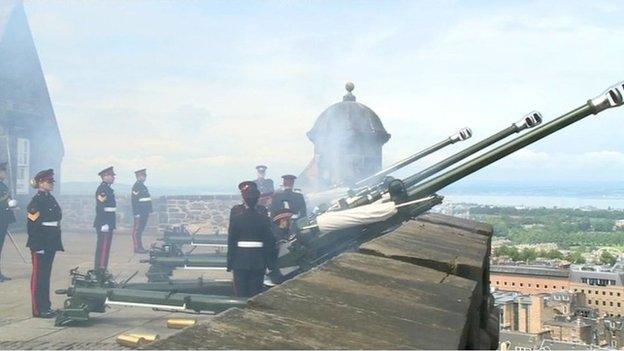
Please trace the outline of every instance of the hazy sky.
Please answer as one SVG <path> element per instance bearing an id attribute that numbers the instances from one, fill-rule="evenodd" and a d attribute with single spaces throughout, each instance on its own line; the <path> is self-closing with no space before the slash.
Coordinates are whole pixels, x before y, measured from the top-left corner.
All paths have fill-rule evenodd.
<path id="1" fill-rule="evenodd" d="M 392 137 L 383 150 L 386 165 L 441 140 L 465 125 L 474 129 L 473 143 L 505 127 L 531 110 L 540 110 L 548 121 L 578 106 L 624 78 L 624 7 L 615 1 L 460 1 L 241 1 L 117 1 L 28 1 L 25 5 L 66 148 L 63 170 L 64 181 L 97 181 L 97 171 L 112 163 L 118 170 L 120 182 L 131 183 L 134 168 L 149 167 L 152 185 L 199 185 L 216 188 L 233 188 L 241 179 L 254 177 L 254 164 L 266 163 L 273 178 L 285 173 L 299 173 L 312 158 L 313 148 L 305 135 L 323 109 L 343 98 L 345 81 L 354 81 L 356 99 L 374 109 Z M 475 175 L 471 179 L 513 180 L 620 180 L 624 170 L 624 108 L 590 117 Z M 409 169 L 414 170 L 469 145 L 465 141 Z"/>

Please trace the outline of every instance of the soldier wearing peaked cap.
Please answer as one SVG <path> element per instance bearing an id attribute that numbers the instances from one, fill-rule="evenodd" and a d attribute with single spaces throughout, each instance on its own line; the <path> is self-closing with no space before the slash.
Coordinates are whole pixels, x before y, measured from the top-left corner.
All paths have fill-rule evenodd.
<path id="1" fill-rule="evenodd" d="M 27 208 L 27 230 L 28 236 L 27 245 L 30 249 L 33 267 L 31 279 L 31 289 L 32 313 L 34 317 L 43 318 L 53 318 L 57 313 L 52 310 L 49 295 L 52 264 L 57 251 L 64 251 L 61 239 L 61 231 L 60 222 L 62 218 L 62 212 L 60 207 L 51 192 L 54 188 L 54 174 L 52 168 L 38 173 L 32 181 L 33 187 L 37 189 L 37 193 L 32 199 Z"/>
<path id="2" fill-rule="evenodd" d="M 246 205 L 244 201 L 242 202 L 244 203 L 233 206 L 230 212 L 230 220 L 237 214 L 244 212 Z M 252 187 L 258 190 L 256 182 L 251 181 L 245 181 L 240 183 L 238 187 L 241 193 L 246 189 Z M 268 217 L 268 209 L 262 205 L 256 203 L 255 208 L 257 212 L 264 215 Z"/>
<path id="3" fill-rule="evenodd" d="M 266 178 L 266 170 L 268 167 L 264 165 L 256 165 L 257 174 L 257 178 L 254 182 L 256 183 L 261 195 L 259 202 L 262 206 L 270 206 L 271 197 L 274 192 L 274 184 L 272 179 Z"/>
<path id="4" fill-rule="evenodd" d="M 97 235 L 97 239 L 94 268 L 97 272 L 102 273 L 107 269 L 112 241 L 113 232 L 116 227 L 116 202 L 114 190 L 111 187 L 115 179 L 115 174 L 112 166 L 103 170 L 98 173 L 102 181 L 98 187 L 95 194 L 96 210 L 96 216 L 94 221 L 94 225 Z"/>
<path id="5" fill-rule="evenodd" d="M 275 269 L 277 255 L 275 239 L 271 230 L 270 220 L 265 213 L 258 213 L 257 204 L 261 193 L 254 182 L 243 182 L 239 186 L 245 205 L 237 205 L 237 209 L 232 211 L 228 231 L 227 271 L 233 271 L 234 281 L 234 293 L 240 297 L 250 297 L 262 292 L 264 276 L 267 268 Z"/>
<path id="6" fill-rule="evenodd" d="M 307 212 L 305 200 L 302 194 L 294 191 L 294 184 L 297 177 L 293 175 L 282 175 L 283 181 L 282 190 L 275 193 L 272 198 L 271 203 L 271 209 L 270 211 L 272 215 L 276 214 L 283 209 L 289 209 L 295 214 L 296 218 L 302 218 L 307 216 Z"/>
<path id="7" fill-rule="evenodd" d="M 145 253 L 148 252 L 144 249 L 142 241 L 142 234 L 144 231 L 149 218 L 150 213 L 153 211 L 152 206 L 152 200 L 148 189 L 145 184 L 144 184 L 147 176 L 146 169 L 142 169 L 135 171 L 136 181 L 132 188 L 131 201 L 132 199 L 132 207 L 134 218 L 134 223 L 132 233 L 134 253 Z"/>
<path id="8" fill-rule="evenodd" d="M 16 221 L 13 209 L 16 206 L 17 202 L 11 198 L 11 193 L 4 181 L 7 177 L 7 163 L 0 163 L 0 259 L 6 236 L 8 232 L 8 226 Z M 10 280 L 10 278 L 3 275 L 0 270 L 0 282 Z"/>

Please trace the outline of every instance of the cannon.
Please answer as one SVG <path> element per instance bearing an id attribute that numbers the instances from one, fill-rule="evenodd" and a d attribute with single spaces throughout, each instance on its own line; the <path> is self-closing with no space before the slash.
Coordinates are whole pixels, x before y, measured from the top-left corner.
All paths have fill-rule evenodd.
<path id="1" fill-rule="evenodd" d="M 184 226 L 177 228 L 171 228 L 164 231 L 163 238 L 157 239 L 167 245 L 172 244 L 180 247 L 184 245 L 215 248 L 215 250 L 221 250 L 227 248 L 227 235 L 217 233 L 209 234 L 199 234 L 196 232 L 192 233 Z"/>
<path id="2" fill-rule="evenodd" d="M 343 201 L 347 207 L 333 208 L 313 216 L 300 219 L 294 224 L 291 239 L 280 242 L 277 264 L 279 268 L 270 273 L 271 284 L 276 284 L 322 263 L 343 252 L 356 249 L 360 244 L 389 232 L 406 222 L 422 214 L 443 201 L 443 197 L 435 192 L 541 139 L 586 117 L 624 104 L 624 81 L 610 88 L 602 94 L 569 112 L 538 127 L 542 117 L 534 112 L 523 119 L 523 124 L 516 124 L 435 165 L 402 180 L 394 179 L 384 182 L 384 188 L 375 189 L 375 196 L 366 195 L 367 201 L 359 201 L 363 194 L 354 201 Z M 75 314 L 74 321 L 85 314 L 81 310 L 101 311 L 105 304 L 143 304 L 160 308 L 202 310 L 219 310 L 235 306 L 244 306 L 244 301 L 220 296 L 183 293 L 126 289 L 97 282 L 74 278 L 73 288 L 61 291 L 69 296 L 65 316 Z M 183 267 L 190 269 L 225 269 L 226 256 L 191 256 L 181 255 L 172 257 L 151 257 L 151 263 L 170 268 Z M 506 137 L 529 127 L 536 128 L 511 140 L 449 170 L 443 170 Z M 167 282 L 171 274 L 161 274 L 161 286 Z M 281 274 L 286 268 L 290 269 L 287 274 Z"/>
<path id="3" fill-rule="evenodd" d="M 174 244 L 164 244 L 159 246 L 152 246 L 149 252 L 149 258 L 139 261 L 142 263 L 149 263 L 150 266 L 146 274 L 149 283 L 156 282 L 168 282 L 176 269 L 213 270 L 224 270 L 226 266 L 226 253 L 222 251 L 211 253 L 192 254 L 183 252 L 180 247 Z"/>
<path id="4" fill-rule="evenodd" d="M 327 202 L 345 197 L 351 196 L 366 189 L 371 186 L 379 186 L 389 174 L 407 166 L 412 163 L 457 142 L 468 140 L 472 137 L 472 130 L 469 128 L 463 128 L 456 133 L 445 139 L 427 148 L 409 156 L 404 159 L 397 162 L 370 176 L 360 180 L 355 183 L 355 187 L 351 189 L 347 187 L 338 187 L 315 193 L 306 194 L 306 201 L 310 209 L 320 204 L 322 210 L 327 209 L 323 204 Z"/>
<path id="5" fill-rule="evenodd" d="M 350 202 L 343 201 L 347 206 L 343 209 L 330 209 L 311 218 L 300 219 L 296 224 L 298 231 L 294 239 L 281 247 L 278 261 L 279 267 L 298 266 L 298 271 L 303 271 L 361 243 L 383 234 L 429 210 L 444 199 L 436 192 L 508 155 L 590 115 L 597 114 L 609 108 L 621 106 L 624 102 L 624 81 L 610 88 L 602 94 L 579 107 L 559 117 L 454 168 L 421 183 L 413 179 L 422 179 L 423 175 L 451 165 L 502 138 L 507 134 L 517 133 L 516 125 L 508 128 L 466 150 L 432 167 L 429 171 L 401 180 L 395 179 L 389 182 L 385 190 L 361 196 Z M 538 124 L 542 117 L 533 113 L 528 116 L 530 124 Z M 274 279 L 280 279 L 278 274 Z"/>
<path id="6" fill-rule="evenodd" d="M 70 271 L 72 283 L 70 288 L 56 290 L 55 293 L 68 296 L 64 303 L 63 309 L 56 315 L 55 326 L 65 326 L 87 321 L 91 312 L 104 313 L 107 306 L 122 306 L 143 307 L 169 311 L 204 313 L 218 313 L 232 307 L 245 307 L 247 303 L 246 299 L 215 295 L 186 293 L 177 291 L 160 291 L 131 288 L 124 284 L 117 284 L 110 274 L 100 274 L 90 271 L 86 274 L 80 273 L 76 268 Z"/>
<path id="7" fill-rule="evenodd" d="M 541 124 L 543 117 L 539 112 L 533 111 L 526 115 L 519 121 L 487 138 L 431 166 L 408 177 L 403 180 L 403 184 L 408 187 L 413 185 L 482 150 L 512 135 L 537 126 Z M 367 188 L 361 190 L 353 196 L 339 200 L 331 207 L 327 208 L 333 211 L 356 207 L 372 203 L 379 200 L 388 190 L 388 186 L 393 179 L 388 179 L 383 183 L 377 184 L 376 186 Z"/>

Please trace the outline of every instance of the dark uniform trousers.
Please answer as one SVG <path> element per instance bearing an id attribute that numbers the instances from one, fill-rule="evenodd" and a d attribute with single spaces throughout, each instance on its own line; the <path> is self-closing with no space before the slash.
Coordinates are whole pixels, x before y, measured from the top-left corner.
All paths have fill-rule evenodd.
<path id="1" fill-rule="evenodd" d="M 134 221 L 132 233 L 133 245 L 135 251 L 143 248 L 142 235 L 148 222 L 149 216 L 152 211 L 152 203 L 149 191 L 143 182 L 138 181 L 133 185 L 131 198 Z"/>
<path id="2" fill-rule="evenodd" d="M 32 250 L 31 251 L 32 268 L 31 283 L 31 290 L 32 312 L 34 316 L 36 316 L 51 309 L 51 303 L 49 298 L 50 290 L 50 279 L 52 266 L 56 251 L 50 250 L 46 250 L 43 254 L 39 254 Z"/>
<path id="3" fill-rule="evenodd" d="M 146 227 L 149 218 L 149 214 L 143 214 L 141 215 L 135 215 L 134 220 L 132 234 L 133 244 L 134 250 L 143 248 L 142 235 Z"/>
<path id="4" fill-rule="evenodd" d="M 114 230 L 116 227 L 116 201 L 114 192 L 108 183 L 102 182 L 96 191 L 95 197 L 96 203 L 96 216 L 93 224 L 97 234 L 97 240 L 94 263 L 94 268 L 98 271 L 102 272 L 106 270 L 108 266 L 109 258 Z M 108 226 L 108 231 L 102 231 L 102 226 Z"/>
<path id="5" fill-rule="evenodd" d="M 94 267 L 96 270 L 105 271 L 107 268 L 109 261 L 110 251 L 112 243 L 113 234 L 113 230 L 111 229 L 107 232 L 102 232 L 100 228 L 96 228 L 97 236 L 97 242 L 96 246 Z"/>
<path id="6" fill-rule="evenodd" d="M 233 271 L 234 281 L 234 293 L 240 297 L 251 297 L 263 291 L 264 274 L 267 268 L 271 269 L 275 267 L 277 255 L 276 244 L 271 228 L 270 222 L 263 207 L 259 207 L 251 209 L 238 205 L 232 209 L 228 231 L 227 269 Z"/>
<path id="7" fill-rule="evenodd" d="M 250 270 L 237 269 L 233 270 L 234 286 L 234 291 L 236 296 L 243 297 L 251 297 L 262 292 L 265 273 L 265 270 Z"/>
<path id="8" fill-rule="evenodd" d="M 28 237 L 27 246 L 31 251 L 32 268 L 31 283 L 31 294 L 32 312 L 34 316 L 38 316 L 49 311 L 51 307 L 51 303 L 49 298 L 50 288 L 50 276 L 55 255 L 57 251 L 64 251 L 61 239 L 61 233 L 60 222 L 62 218 L 61 208 L 53 196 L 49 193 L 39 191 L 33 198 L 29 204 L 27 210 L 27 229 Z"/>
<path id="9" fill-rule="evenodd" d="M 4 222 L 5 221 L 0 221 L 0 259 L 1 261 L 2 251 L 4 243 L 8 230 L 8 223 Z"/>

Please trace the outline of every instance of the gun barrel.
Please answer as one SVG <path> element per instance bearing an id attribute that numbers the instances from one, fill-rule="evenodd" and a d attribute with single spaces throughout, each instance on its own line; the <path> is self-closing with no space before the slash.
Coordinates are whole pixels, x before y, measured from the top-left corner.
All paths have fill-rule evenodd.
<path id="1" fill-rule="evenodd" d="M 513 134 L 521 132 L 523 130 L 537 126 L 542 123 L 542 116 L 538 111 L 533 111 L 525 116 L 519 121 L 491 136 L 443 160 L 403 180 L 406 187 L 410 187 L 448 167 L 505 138 Z"/>
<path id="2" fill-rule="evenodd" d="M 472 132 L 470 128 L 464 128 L 457 133 L 425 149 L 402 160 L 397 162 L 390 166 L 374 174 L 355 183 L 356 186 L 363 186 L 381 181 L 385 176 L 416 161 L 441 149 L 457 142 L 469 139 L 472 135 Z"/>
<path id="3" fill-rule="evenodd" d="M 477 171 L 502 158 L 582 119 L 593 114 L 597 114 L 606 109 L 623 105 L 624 103 L 624 81 L 610 88 L 598 97 L 590 100 L 585 104 L 532 131 L 518 137 L 484 154 L 430 180 L 421 184 L 409 188 L 408 193 L 409 198 L 419 198 L 435 192 Z"/>
<path id="4" fill-rule="evenodd" d="M 152 291 L 118 288 L 85 287 L 77 286 L 72 289 L 71 297 L 77 297 L 88 300 L 100 300 L 106 304 L 114 305 L 155 307 L 177 309 L 184 310 L 220 312 L 232 307 L 245 307 L 247 302 L 246 299 L 212 295 L 180 293 L 172 293 L 168 291 Z"/>

